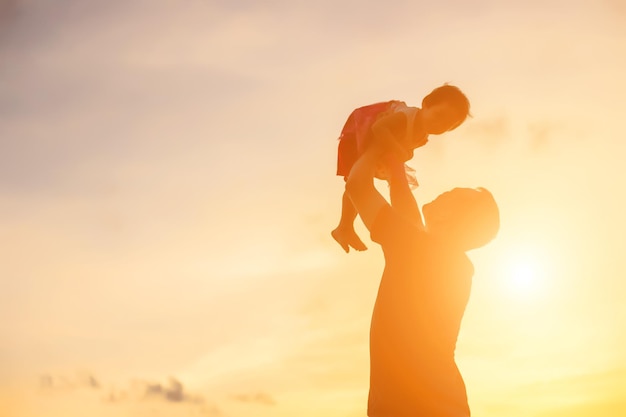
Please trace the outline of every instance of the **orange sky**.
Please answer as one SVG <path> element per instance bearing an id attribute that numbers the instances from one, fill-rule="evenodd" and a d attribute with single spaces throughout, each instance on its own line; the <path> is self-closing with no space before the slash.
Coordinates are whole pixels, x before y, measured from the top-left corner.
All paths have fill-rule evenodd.
<path id="1" fill-rule="evenodd" d="M 366 253 L 345 255 L 328 235 L 337 220 L 343 181 L 335 176 L 336 138 L 349 112 L 360 105 L 394 98 L 416 104 L 433 88 L 447 81 L 461 87 L 471 99 L 473 119 L 418 151 L 413 161 L 421 186 L 414 192 L 421 204 L 454 186 L 483 186 L 491 190 L 501 206 L 502 230 L 496 242 L 470 253 L 476 269 L 472 294 L 459 338 L 457 358 L 467 386 L 473 415 L 484 417 L 611 417 L 626 414 L 625 261 L 624 176 L 626 85 L 626 9 L 620 1 L 533 1 L 516 4 L 491 1 L 391 2 L 367 5 L 344 1 L 293 2 L 136 0 L 107 2 L 18 0 L 0 2 L 0 339 L 0 415 L 13 417 L 56 416 L 365 416 L 368 375 L 367 338 L 370 314 L 382 268 L 382 255 L 372 242 Z"/>

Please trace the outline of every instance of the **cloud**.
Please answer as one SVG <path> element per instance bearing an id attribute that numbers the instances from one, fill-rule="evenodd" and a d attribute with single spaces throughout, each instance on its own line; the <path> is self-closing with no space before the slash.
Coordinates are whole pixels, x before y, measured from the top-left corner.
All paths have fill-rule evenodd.
<path id="1" fill-rule="evenodd" d="M 81 381 L 83 385 L 91 388 L 98 389 L 101 387 L 101 386 L 99 382 L 93 375 L 89 373 L 84 373 L 86 374 L 81 375 Z"/>
<path id="2" fill-rule="evenodd" d="M 490 148 L 494 148 L 510 138 L 511 134 L 510 129 L 510 121 L 504 116 L 494 116 L 492 117 L 482 118 L 479 120 L 469 120 L 464 130 L 465 133 L 477 139 L 482 144 Z"/>
<path id="3" fill-rule="evenodd" d="M 109 403 L 115 403 L 119 404 L 131 402 L 138 403 L 152 403 L 155 401 L 169 404 L 173 406 L 188 406 L 200 413 L 212 417 L 217 417 L 223 415 L 222 411 L 216 404 L 206 401 L 205 397 L 199 394 L 193 394 L 186 392 L 184 385 L 181 381 L 173 377 L 169 377 L 165 383 L 151 381 L 139 379 L 131 381 L 127 389 L 117 390 L 111 390 L 104 400 Z"/>
<path id="4" fill-rule="evenodd" d="M 499 116 L 486 117 L 475 120 L 470 120 L 465 128 L 463 133 L 472 137 L 481 144 L 490 149 L 494 149 L 498 147 L 502 144 L 511 140 L 515 130 L 512 125 L 512 121 L 506 116 L 501 115 Z M 566 127 L 557 121 L 543 119 L 527 123 L 523 126 L 526 130 L 524 138 L 525 142 L 524 147 L 533 153 L 538 153 L 546 150 L 558 134 L 563 133 Z M 572 133 L 568 138 L 570 139 L 580 137 L 580 132 Z"/>
<path id="5" fill-rule="evenodd" d="M 43 389 L 69 389 L 74 387 L 72 383 L 62 376 L 53 375 L 49 374 L 44 374 L 40 376 L 39 383 L 39 387 Z"/>
<path id="6" fill-rule="evenodd" d="M 130 388 L 126 389 L 112 389 L 102 400 L 107 403 L 121 405 L 129 403 L 141 404 L 142 403 L 151 403 L 154 399 L 175 406 L 189 406 L 201 414 L 211 417 L 218 417 L 224 414 L 217 404 L 207 403 L 203 397 L 199 395 L 192 395 L 185 393 L 181 382 L 171 377 L 166 384 L 156 383 L 141 380 L 132 382 Z"/>
<path id="7" fill-rule="evenodd" d="M 81 388 L 100 389 L 101 385 L 97 378 L 91 372 L 81 372 L 71 377 L 60 375 L 55 375 L 48 373 L 40 374 L 39 383 L 39 388 L 47 390 L 69 390 Z"/>
<path id="8" fill-rule="evenodd" d="M 183 384 L 178 380 L 176 378 L 170 377 L 167 382 L 164 384 L 145 381 L 135 381 L 133 385 L 139 394 L 139 398 L 146 400 L 153 399 L 158 399 L 173 403 L 181 403 L 204 404 L 204 398 L 199 395 L 191 395 L 184 392 Z"/>
<path id="9" fill-rule="evenodd" d="M 249 394 L 238 394 L 233 396 L 233 399 L 239 402 L 246 403 L 256 403 L 265 405 L 272 406 L 276 404 L 275 400 L 270 394 L 262 392 L 258 392 L 253 394 L 247 393 Z"/>
<path id="10" fill-rule="evenodd" d="M 556 127 L 554 124 L 547 121 L 533 123 L 528 125 L 529 140 L 528 145 L 531 151 L 534 153 L 540 152 L 540 151 L 545 149 L 548 145 L 555 131 Z"/>
<path id="11" fill-rule="evenodd" d="M 216 405 L 206 401 L 204 395 L 188 393 L 182 382 L 176 378 L 170 376 L 164 383 L 141 379 L 136 379 L 129 382 L 126 386 L 112 385 L 100 399 L 103 402 L 114 405 L 135 404 L 146 404 L 157 402 L 167 403 L 173 406 L 185 406 L 192 407 L 202 414 L 214 417 L 222 415 L 220 408 Z M 60 392 L 71 393 L 81 388 L 85 388 L 102 393 L 102 383 L 92 372 L 79 372 L 74 375 L 70 376 L 47 373 L 40 375 L 38 384 L 40 389 L 49 392 Z M 237 400 L 244 402 L 255 402 L 270 405 L 274 403 L 273 398 L 267 394 L 259 393 L 252 395 L 237 396 Z"/>
<path id="12" fill-rule="evenodd" d="M 111 403 L 121 403 L 126 401 L 129 400 L 129 396 L 127 391 L 125 390 L 119 390 L 111 389 L 106 396 L 102 398 L 104 402 Z"/>

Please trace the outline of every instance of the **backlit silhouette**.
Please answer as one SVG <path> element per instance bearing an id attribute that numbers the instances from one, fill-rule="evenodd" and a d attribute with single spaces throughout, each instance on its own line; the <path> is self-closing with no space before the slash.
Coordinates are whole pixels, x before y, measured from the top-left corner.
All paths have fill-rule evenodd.
<path id="1" fill-rule="evenodd" d="M 456 188 L 439 196 L 420 210 L 412 193 L 404 164 L 411 149 L 390 122 L 391 127 L 374 128 L 367 132 L 367 145 L 351 168 L 347 177 L 345 197 L 370 231 L 372 240 L 381 245 L 386 261 L 373 312 L 370 334 L 370 387 L 368 405 L 368 417 L 469 417 L 470 413 L 465 385 L 455 361 L 456 342 L 471 287 L 473 267 L 465 252 L 483 246 L 495 237 L 499 228 L 499 211 L 491 193 L 483 188 Z M 467 110 L 460 119 L 457 108 L 445 100 L 435 105 L 425 105 L 418 113 L 421 132 L 443 133 L 457 126 L 465 117 Z M 390 185 L 390 205 L 374 186 L 374 179 L 382 170 Z M 409 142 L 420 146 L 425 141 L 425 133 L 421 142 Z M 397 112 L 384 118 L 391 120 Z M 348 244 L 358 249 L 349 239 Z"/>
<path id="2" fill-rule="evenodd" d="M 422 108 L 410 107 L 403 102 L 395 100 L 377 103 L 356 109 L 349 116 L 342 130 L 339 140 L 337 174 L 346 178 L 355 162 L 368 146 L 373 135 L 396 144 L 402 149 L 401 157 L 405 162 L 413 157 L 413 150 L 426 144 L 430 135 L 438 135 L 458 127 L 466 118 L 469 113 L 469 100 L 456 86 L 444 85 L 435 89 L 422 100 Z M 367 250 L 366 246 L 356 234 L 353 224 L 357 214 L 350 199 L 344 193 L 340 221 L 336 229 L 332 230 L 332 235 L 345 251 L 349 252 L 350 247 L 359 251 Z M 410 167 L 405 166 L 410 185 L 416 187 L 417 181 Z M 380 164 L 375 175 L 380 179 L 387 179 L 388 175 Z"/>

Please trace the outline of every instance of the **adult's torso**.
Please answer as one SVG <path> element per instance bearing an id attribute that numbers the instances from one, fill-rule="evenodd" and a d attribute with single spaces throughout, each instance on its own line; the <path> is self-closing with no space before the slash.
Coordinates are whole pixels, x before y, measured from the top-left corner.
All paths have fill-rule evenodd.
<path id="1" fill-rule="evenodd" d="M 433 241 L 428 235 L 409 224 L 390 219 L 381 226 L 394 236 L 389 238 L 382 245 L 385 258 L 385 268 L 379 289 L 373 313 L 370 334 L 370 390 L 368 413 L 370 417 L 384 417 L 425 416 L 430 417 L 469 416 L 465 386 L 456 365 L 454 355 L 461 320 L 469 297 L 473 268 L 465 254 L 452 252 L 444 246 Z"/>

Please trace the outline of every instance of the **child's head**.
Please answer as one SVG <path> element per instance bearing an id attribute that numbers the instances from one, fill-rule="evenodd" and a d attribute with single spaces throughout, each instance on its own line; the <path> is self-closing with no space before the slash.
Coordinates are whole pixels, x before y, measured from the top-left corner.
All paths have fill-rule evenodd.
<path id="1" fill-rule="evenodd" d="M 498 206 L 490 192 L 483 188 L 457 188 L 439 195 L 435 200 L 423 206 L 422 210 L 427 230 L 434 236 L 449 245 L 465 251 L 480 247 L 486 244 L 496 236 L 500 226 L 500 219 Z"/>
<path id="2" fill-rule="evenodd" d="M 446 84 L 435 89 L 422 100 L 422 119 L 424 122 L 424 128 L 428 134 L 440 134 L 454 129 L 460 125 L 466 119 L 469 114 L 470 104 L 468 99 L 458 87 Z"/>

